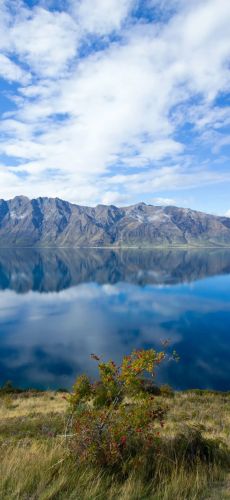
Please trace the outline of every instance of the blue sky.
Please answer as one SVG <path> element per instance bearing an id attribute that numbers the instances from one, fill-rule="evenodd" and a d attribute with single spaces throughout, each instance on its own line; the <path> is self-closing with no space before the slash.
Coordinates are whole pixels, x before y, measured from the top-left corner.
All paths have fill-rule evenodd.
<path id="1" fill-rule="evenodd" d="M 158 204 L 174 204 L 218 214 L 230 214 L 230 173 L 229 162 L 230 140 L 229 125 L 230 119 L 229 106 L 230 0 L 55 0 L 0 0 L 0 110 L 1 114 L 0 135 L 0 198 L 9 198 L 21 194 L 31 197 L 44 196 L 59 197 L 77 203 L 91 205 L 106 203 L 125 205 L 141 201 Z"/>

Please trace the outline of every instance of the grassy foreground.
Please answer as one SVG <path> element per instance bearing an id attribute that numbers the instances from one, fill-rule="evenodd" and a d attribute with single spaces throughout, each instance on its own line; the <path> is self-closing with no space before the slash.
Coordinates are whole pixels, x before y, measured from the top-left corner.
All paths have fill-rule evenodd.
<path id="1" fill-rule="evenodd" d="M 175 393 L 174 397 L 158 396 L 170 407 L 162 434 L 162 438 L 165 442 L 160 450 L 156 474 L 157 480 L 146 483 L 141 475 L 139 477 L 130 475 L 121 481 L 109 474 L 101 473 L 90 468 L 80 468 L 69 454 L 65 429 L 67 404 L 63 393 L 48 392 L 40 393 L 32 392 L 17 394 L 1 394 L 0 399 L 0 498 L 12 500 L 17 499 L 37 499 L 41 500 L 56 499 L 90 500 L 97 499 L 122 499 L 126 500 L 143 499 L 230 499 L 229 451 L 230 447 L 230 394 L 195 391 L 193 392 Z M 192 467 L 188 467 L 186 463 L 179 463 L 170 444 L 178 433 L 186 433 L 187 426 L 201 429 L 203 437 L 214 442 L 218 439 L 222 441 L 222 455 L 211 464 L 197 463 Z"/>

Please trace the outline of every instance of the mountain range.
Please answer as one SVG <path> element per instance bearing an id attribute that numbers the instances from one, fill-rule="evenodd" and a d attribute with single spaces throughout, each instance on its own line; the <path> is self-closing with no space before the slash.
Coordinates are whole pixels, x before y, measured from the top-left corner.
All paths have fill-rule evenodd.
<path id="1" fill-rule="evenodd" d="M 7 247 L 143 247 L 172 246 L 230 246 L 230 218 L 222 216 L 216 216 L 193 210 L 171 206 L 163 207 L 141 203 L 124 207 L 117 207 L 113 205 L 99 205 L 91 207 L 76 205 L 60 199 L 43 197 L 31 200 L 23 196 L 16 196 L 13 200 L 0 200 L 0 247 Z"/>

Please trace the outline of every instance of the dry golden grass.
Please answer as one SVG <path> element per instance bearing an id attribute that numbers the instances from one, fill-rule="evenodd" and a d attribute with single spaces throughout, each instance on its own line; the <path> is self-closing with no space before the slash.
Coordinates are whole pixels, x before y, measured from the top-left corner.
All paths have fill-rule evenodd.
<path id="1" fill-rule="evenodd" d="M 213 439 L 222 439 L 230 448 L 230 394 L 218 393 L 219 394 L 206 392 L 201 395 L 191 392 L 185 392 L 183 393 L 175 393 L 175 397 L 168 399 L 169 411 L 166 423 L 165 432 L 174 435 L 184 424 L 192 426 L 201 426 L 203 436 Z"/>
<path id="2" fill-rule="evenodd" d="M 157 400 L 161 400 L 169 406 L 169 411 L 164 431 L 169 435 L 174 435 L 177 430 L 184 424 L 193 425 L 200 425 L 203 430 L 203 434 L 208 437 L 220 438 L 230 445 L 230 394 L 226 393 L 213 393 L 204 391 L 201 395 L 191 392 L 176 392 L 174 397 L 161 397 L 157 396 Z M 24 417 L 35 417 L 54 413 L 64 416 L 67 407 L 66 394 L 64 393 L 47 391 L 30 395 L 30 393 L 24 393 L 17 395 L 8 395 L 0 397 L 0 421 L 7 419 L 12 419 Z"/>
<path id="3" fill-rule="evenodd" d="M 19 417 L 24 417 L 29 416 L 34 414 L 46 414 L 54 412 L 60 413 L 64 413 L 66 408 L 67 404 L 65 399 L 63 399 L 64 395 L 63 393 L 47 391 L 48 392 L 36 393 L 30 395 L 30 393 L 23 393 L 18 395 L 8 394 L 0 398 L 0 419 L 9 419 Z"/>
<path id="4" fill-rule="evenodd" d="M 202 464 L 190 471 L 182 466 L 173 468 L 170 478 L 165 478 L 163 472 L 160 487 L 153 484 L 145 485 L 140 478 L 131 475 L 121 483 L 114 478 L 95 473 L 92 469 L 79 470 L 74 461 L 69 457 L 63 436 L 65 425 L 65 415 L 67 404 L 64 393 L 46 392 L 47 393 L 8 395 L 0 396 L 0 498 L 4 500 L 31 500 L 70 499 L 77 500 L 110 499 L 135 500 L 139 499 L 166 500 L 204 499 L 221 500 L 230 498 L 229 489 L 229 479 L 226 472 L 217 466 L 207 467 Z M 166 437 L 172 437 L 183 429 L 185 425 L 200 427 L 204 436 L 210 439 L 221 439 L 230 449 L 230 395 L 205 393 L 201 395 L 194 393 L 177 393 L 172 397 L 162 397 L 164 403 L 168 405 L 169 411 L 163 432 Z"/>

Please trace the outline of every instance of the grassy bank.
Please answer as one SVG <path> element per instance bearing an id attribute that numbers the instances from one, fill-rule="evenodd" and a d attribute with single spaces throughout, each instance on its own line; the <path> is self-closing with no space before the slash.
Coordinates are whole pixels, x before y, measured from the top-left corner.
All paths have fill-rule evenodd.
<path id="1" fill-rule="evenodd" d="M 74 458 L 70 456 L 65 435 L 66 411 L 67 405 L 64 393 L 45 392 L 41 393 L 34 392 L 15 394 L 2 394 L 0 398 L 0 442 L 1 454 L 0 477 L 0 499 L 7 499 L 104 499 L 202 499 L 230 499 L 229 466 L 230 432 L 230 394 L 202 392 L 175 393 L 174 397 L 158 396 L 159 400 L 168 405 L 169 409 L 164 428 L 161 432 L 162 443 L 157 460 L 156 476 L 157 480 L 146 481 L 141 474 L 137 477 L 131 474 L 121 480 L 115 479 L 112 475 L 77 466 Z M 174 447 L 175 436 L 182 435 L 189 441 L 190 429 L 202 431 L 202 435 L 210 443 L 215 443 L 219 440 L 223 442 L 217 455 L 211 463 L 196 463 L 191 467 L 182 461 L 177 460 Z"/>

